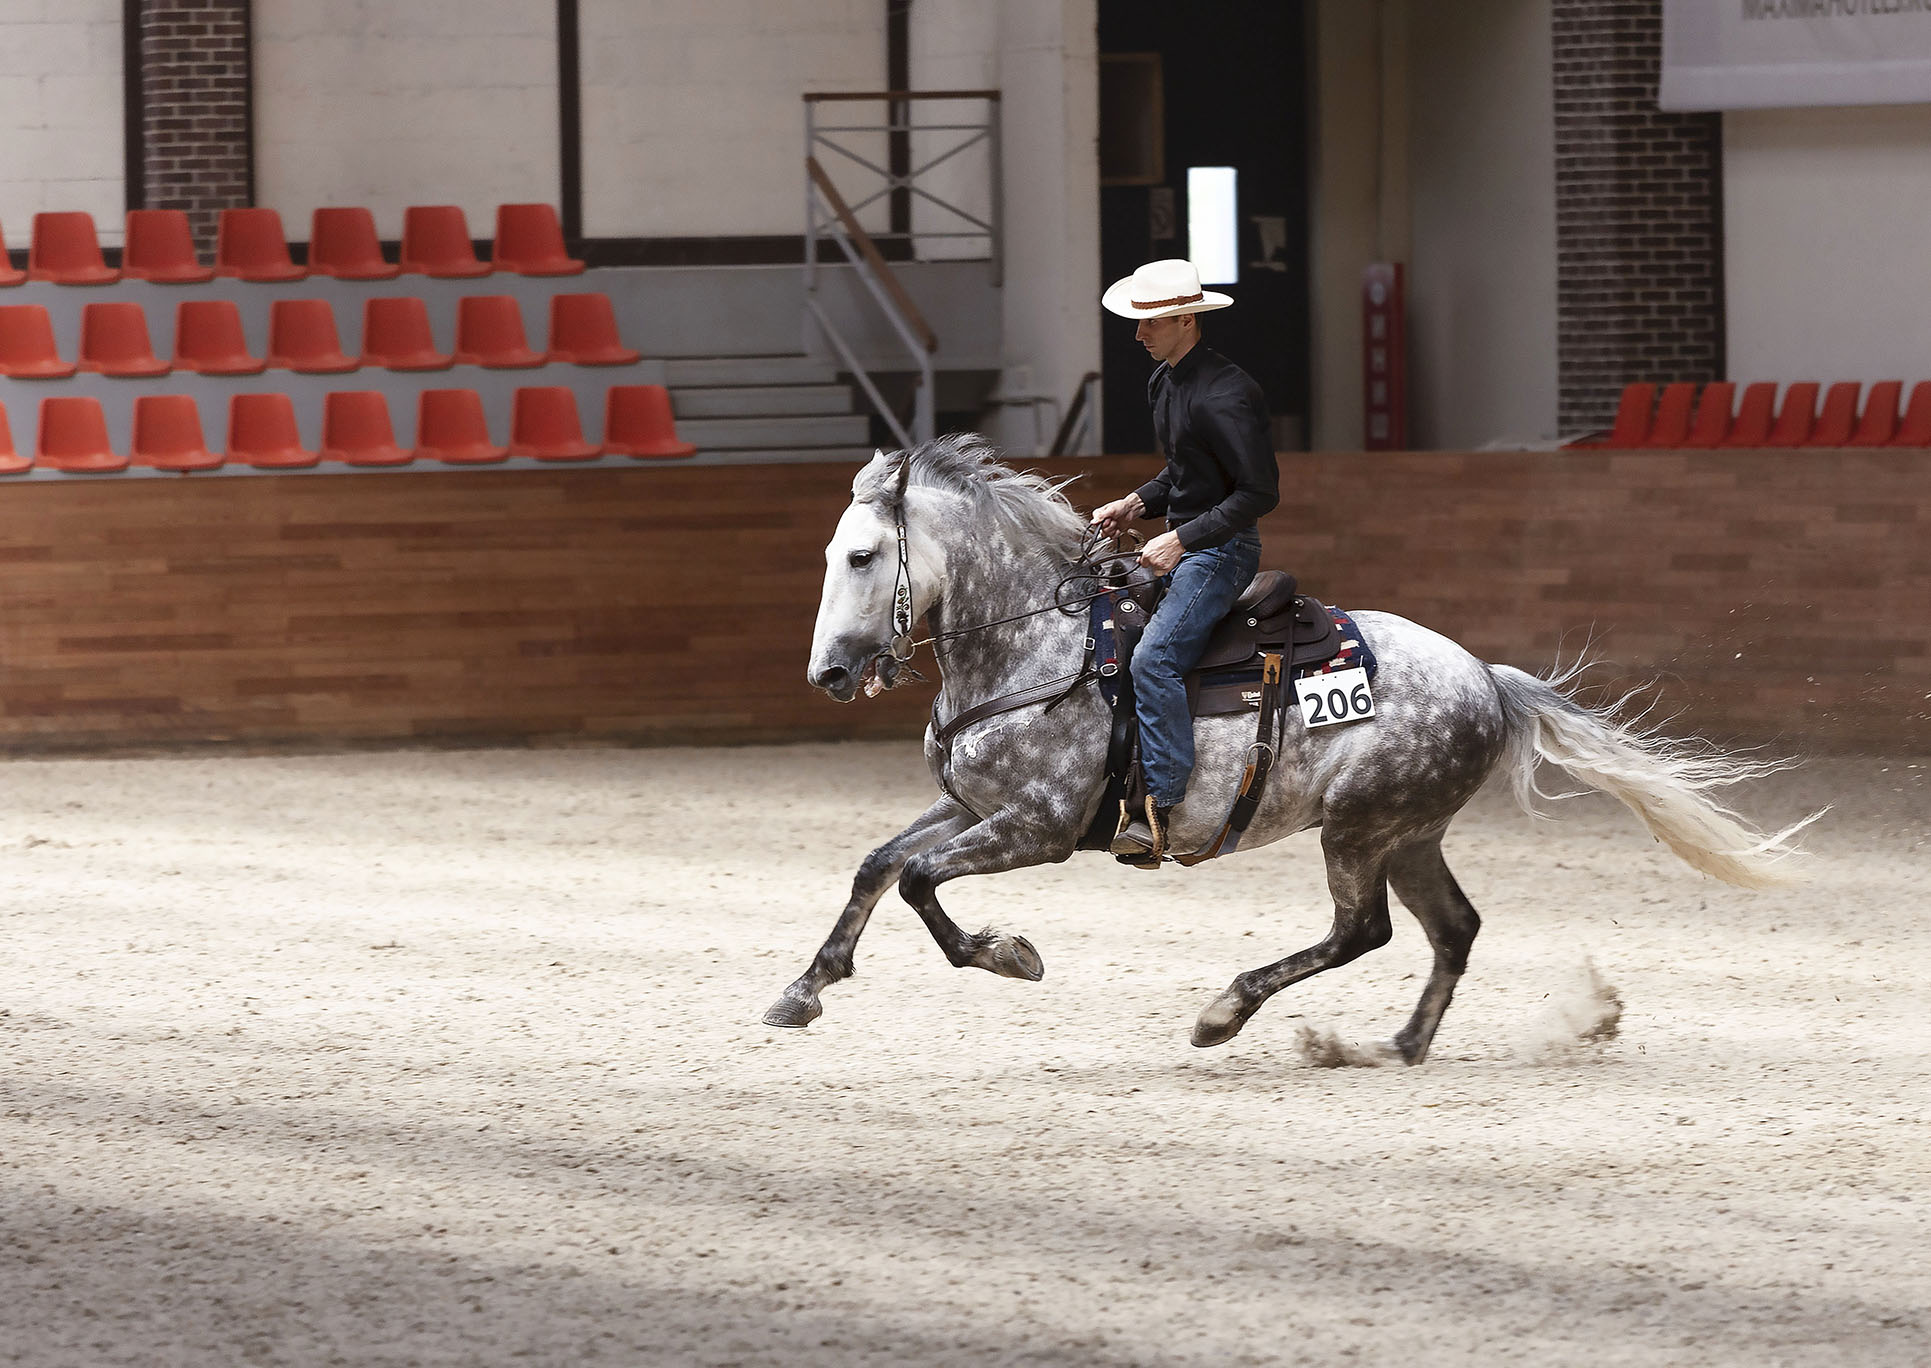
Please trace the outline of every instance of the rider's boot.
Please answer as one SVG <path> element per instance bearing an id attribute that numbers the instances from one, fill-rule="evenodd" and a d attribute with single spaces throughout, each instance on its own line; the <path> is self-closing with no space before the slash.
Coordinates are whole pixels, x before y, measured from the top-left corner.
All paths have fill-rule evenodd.
<path id="1" fill-rule="evenodd" d="M 1171 805 L 1158 805 L 1150 795 L 1145 799 L 1145 814 L 1123 825 L 1114 838 L 1109 848 L 1123 862 L 1143 868 L 1158 868 L 1168 851 L 1168 818 L 1173 809 Z"/>

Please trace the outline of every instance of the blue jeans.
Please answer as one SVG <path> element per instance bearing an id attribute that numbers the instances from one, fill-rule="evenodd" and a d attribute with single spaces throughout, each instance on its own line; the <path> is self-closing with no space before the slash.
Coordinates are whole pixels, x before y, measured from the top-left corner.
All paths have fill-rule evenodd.
<path id="1" fill-rule="evenodd" d="M 1258 530 L 1247 529 L 1220 547 L 1187 553 L 1165 579 L 1168 588 L 1135 651 L 1131 665 L 1143 767 L 1150 795 L 1158 806 L 1175 806 L 1183 799 L 1195 759 L 1193 729 L 1183 677 L 1200 659 L 1211 633 L 1256 574 L 1261 554 Z"/>

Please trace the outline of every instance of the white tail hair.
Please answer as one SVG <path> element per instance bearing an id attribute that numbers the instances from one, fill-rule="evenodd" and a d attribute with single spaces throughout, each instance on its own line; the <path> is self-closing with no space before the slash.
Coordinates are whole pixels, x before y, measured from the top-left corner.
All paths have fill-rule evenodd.
<path id="1" fill-rule="evenodd" d="M 1627 805 L 1651 834 L 1692 867 L 1732 885 L 1756 889 L 1788 885 L 1801 878 L 1788 861 L 1799 852 L 1790 839 L 1829 810 L 1824 808 L 1774 833 L 1766 833 L 1708 796 L 1708 791 L 1793 768 L 1793 760 L 1741 760 L 1700 741 L 1671 738 L 1621 722 L 1617 716 L 1627 699 L 1593 711 L 1572 699 L 1566 687 L 1583 668 L 1580 663 L 1547 681 L 1510 666 L 1490 665 L 1510 733 L 1504 762 L 1519 805 L 1539 816 L 1538 799 L 1572 796 L 1545 792 L 1536 781 L 1537 764 L 1545 761 Z"/>

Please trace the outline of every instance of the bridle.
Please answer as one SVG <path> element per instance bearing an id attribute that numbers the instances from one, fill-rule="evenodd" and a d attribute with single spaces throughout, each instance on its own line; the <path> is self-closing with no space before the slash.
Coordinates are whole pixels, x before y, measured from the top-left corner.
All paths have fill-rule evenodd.
<path id="1" fill-rule="evenodd" d="M 1118 539 L 1090 525 L 1082 535 L 1079 552 L 1070 570 L 1059 579 L 1052 603 L 997 619 L 981 622 L 915 639 L 911 636 L 914 620 L 906 515 L 911 456 L 909 452 L 902 454 L 892 507 L 897 553 L 893 598 L 893 635 L 888 646 L 874 658 L 881 662 L 888 657 L 901 666 L 910 661 L 919 646 L 938 644 L 989 629 L 1057 611 L 1068 614 L 1124 587 L 1138 560 L 1141 539 L 1136 532 L 1126 532 L 1126 550 L 1101 550 Z M 1089 593 L 1066 597 L 1066 586 L 1082 581 L 1099 583 L 1100 587 Z"/>

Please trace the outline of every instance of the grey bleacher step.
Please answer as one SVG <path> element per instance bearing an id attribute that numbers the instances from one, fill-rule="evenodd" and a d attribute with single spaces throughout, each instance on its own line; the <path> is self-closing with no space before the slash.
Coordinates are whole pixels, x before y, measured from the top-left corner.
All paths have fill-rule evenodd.
<path id="1" fill-rule="evenodd" d="M 704 450 L 718 450 L 812 446 L 854 446 L 867 441 L 870 421 L 862 415 L 839 415 L 831 416 L 779 416 L 744 418 L 678 418 L 676 424 L 678 436 Z"/>
<path id="2" fill-rule="evenodd" d="M 673 391 L 673 408 L 679 418 L 744 417 L 775 415 L 843 415 L 852 412 L 850 392 L 844 385 L 818 385 L 751 386 L 718 388 L 679 388 Z"/>
<path id="3" fill-rule="evenodd" d="M 805 385 L 829 384 L 836 380 L 836 366 L 816 358 L 799 354 L 793 355 L 693 358 L 665 358 L 666 384 L 673 388 L 735 386 Z"/>

